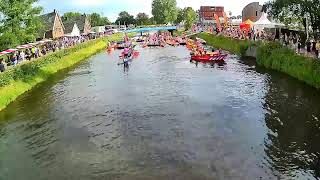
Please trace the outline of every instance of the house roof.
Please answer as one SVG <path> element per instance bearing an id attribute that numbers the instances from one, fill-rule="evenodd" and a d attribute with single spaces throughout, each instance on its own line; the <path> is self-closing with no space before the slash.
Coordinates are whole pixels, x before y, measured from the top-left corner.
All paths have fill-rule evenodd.
<path id="1" fill-rule="evenodd" d="M 55 18 L 57 14 L 55 11 L 47 14 L 45 14 L 40 16 L 40 20 L 41 20 L 44 27 L 42 28 L 47 31 L 48 31 L 53 29 Z"/>
<path id="2" fill-rule="evenodd" d="M 63 21 L 64 26 L 65 28 L 64 32 L 66 33 L 64 34 L 68 34 L 72 32 L 73 30 L 73 29 L 75 22 L 73 21 Z"/>
<path id="3" fill-rule="evenodd" d="M 76 18 L 68 19 L 62 18 L 64 19 L 63 22 L 65 26 L 66 27 L 64 28 L 68 28 L 66 26 L 71 26 L 70 24 L 72 24 L 72 28 L 73 28 L 74 23 L 76 23 L 80 31 L 83 32 L 84 30 L 86 20 L 88 17 L 88 16 L 84 14 Z M 65 33 L 69 33 L 68 31 Z M 72 31 L 72 29 L 70 30 Z"/>
<path id="4" fill-rule="evenodd" d="M 42 24 L 42 28 L 38 31 L 38 35 L 39 37 L 43 37 L 44 34 L 48 31 L 53 30 L 54 23 L 56 14 L 55 10 L 54 12 L 48 13 L 49 14 L 44 14 L 40 16 L 39 17 Z"/>
<path id="5" fill-rule="evenodd" d="M 45 34 L 43 33 L 45 33 L 54 29 L 55 22 L 55 18 L 57 15 L 59 19 L 60 18 L 61 22 L 62 23 L 62 21 L 58 13 L 55 9 L 53 12 L 45 14 L 39 16 L 41 22 L 43 26 L 38 32 L 38 36 L 41 37 Z M 63 29 L 64 27 L 64 25 L 62 24 Z"/>

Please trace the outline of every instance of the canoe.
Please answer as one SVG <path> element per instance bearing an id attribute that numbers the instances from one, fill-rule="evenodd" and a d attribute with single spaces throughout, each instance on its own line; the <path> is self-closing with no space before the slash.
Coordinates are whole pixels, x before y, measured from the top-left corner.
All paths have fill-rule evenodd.
<path id="1" fill-rule="evenodd" d="M 213 56 L 207 55 L 200 55 L 202 56 L 196 55 L 191 55 L 191 60 L 197 61 L 200 62 L 223 62 L 224 60 L 227 56 L 227 54 L 221 54 L 219 55 L 211 55 Z"/>

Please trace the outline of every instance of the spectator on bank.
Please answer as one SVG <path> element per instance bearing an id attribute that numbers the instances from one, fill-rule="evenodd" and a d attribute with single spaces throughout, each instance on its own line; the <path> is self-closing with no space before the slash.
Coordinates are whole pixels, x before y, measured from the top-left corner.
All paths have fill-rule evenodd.
<path id="1" fill-rule="evenodd" d="M 316 44 L 317 42 L 313 40 L 311 46 L 312 44 L 312 51 L 314 54 L 318 54 L 316 52 Z M 316 55 L 316 57 L 317 57 L 317 56 Z"/>
<path id="2" fill-rule="evenodd" d="M 3 62 L 3 59 L 0 59 L 0 72 L 4 72 L 5 70 L 5 66 Z"/>
<path id="3" fill-rule="evenodd" d="M 320 60 L 320 40 L 318 40 L 318 42 L 316 44 L 316 52 L 317 58 L 319 58 Z"/>
<path id="4" fill-rule="evenodd" d="M 307 55 L 309 55 L 311 51 L 311 41 L 309 39 L 306 44 L 307 48 Z"/>
<path id="5" fill-rule="evenodd" d="M 25 59 L 30 61 L 32 57 L 32 54 L 30 49 L 27 49 L 25 53 Z"/>
<path id="6" fill-rule="evenodd" d="M 19 58 L 21 61 L 25 61 L 25 52 L 23 51 L 20 52 L 20 57 Z"/>
<path id="7" fill-rule="evenodd" d="M 298 53 L 302 52 L 301 51 L 301 47 L 302 45 L 301 40 L 302 39 L 298 38 Z"/>
<path id="8" fill-rule="evenodd" d="M 11 59 L 11 65 L 12 63 L 14 67 L 15 66 L 19 63 L 18 62 L 16 54 L 12 54 L 14 55 L 11 55 L 10 61 Z"/>

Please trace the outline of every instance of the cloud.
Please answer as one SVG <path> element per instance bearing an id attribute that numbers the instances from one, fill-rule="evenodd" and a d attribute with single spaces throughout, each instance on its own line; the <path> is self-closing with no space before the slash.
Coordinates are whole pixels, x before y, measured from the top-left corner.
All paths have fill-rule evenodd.
<path id="1" fill-rule="evenodd" d="M 118 15 L 122 11 L 126 11 L 135 16 L 138 12 L 144 12 L 151 16 L 151 8 L 152 0 L 68 0 L 70 1 L 62 0 L 40 0 L 39 4 L 43 6 L 46 12 L 50 12 L 54 9 L 56 9 L 62 14 L 69 11 L 77 11 L 83 13 L 91 13 L 96 12 L 104 15 L 108 17 L 111 21 L 115 21 Z M 187 7 L 191 7 L 197 11 L 201 6 L 224 6 L 226 12 L 231 11 L 233 15 L 240 15 L 244 6 L 253 1 L 251 0 L 177 0 L 178 7 L 182 8 Z M 262 4 L 268 0 L 257 0 Z"/>
<path id="2" fill-rule="evenodd" d="M 91 6 L 97 6 L 105 4 L 108 1 L 104 0 L 71 0 L 71 5 L 76 6 L 82 6 L 86 7 Z"/>

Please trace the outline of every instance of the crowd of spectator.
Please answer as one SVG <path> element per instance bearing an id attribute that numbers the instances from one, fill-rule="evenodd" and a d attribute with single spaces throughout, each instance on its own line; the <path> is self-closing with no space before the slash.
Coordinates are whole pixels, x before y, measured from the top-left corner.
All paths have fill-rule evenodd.
<path id="1" fill-rule="evenodd" d="M 99 33 L 86 35 L 82 35 L 78 37 L 63 37 L 56 39 L 52 41 L 48 41 L 40 43 L 35 43 L 29 47 L 21 49 L 18 49 L 10 54 L 4 55 L 0 58 L 0 72 L 4 72 L 8 67 L 13 67 L 19 64 L 20 63 L 33 60 L 46 55 L 49 53 L 74 46 L 81 43 L 94 39 L 109 35 L 112 33 Z"/>
<path id="2" fill-rule="evenodd" d="M 276 32 L 267 32 L 263 30 L 257 30 L 251 29 L 247 31 L 248 30 L 242 30 L 239 28 L 227 28 L 220 32 L 219 34 L 224 36 L 242 40 L 263 41 L 276 41 L 289 48 L 293 49 L 296 53 L 310 57 L 320 58 L 320 40 L 316 40 L 312 37 L 304 41 L 302 39 L 298 33 L 295 33 L 295 34 L 291 32 L 287 33 L 281 33 L 277 35 Z"/>

